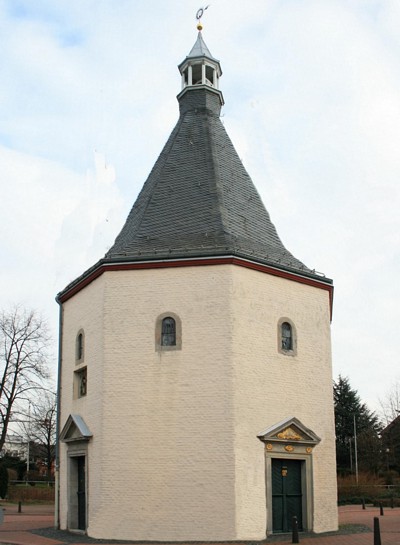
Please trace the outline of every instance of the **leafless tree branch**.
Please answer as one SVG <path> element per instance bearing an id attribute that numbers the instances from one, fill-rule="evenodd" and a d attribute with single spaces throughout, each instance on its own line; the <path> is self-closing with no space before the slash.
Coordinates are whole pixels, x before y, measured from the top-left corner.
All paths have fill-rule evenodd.
<path id="1" fill-rule="evenodd" d="M 50 338 L 46 321 L 36 311 L 25 309 L 16 305 L 13 309 L 0 311 L 0 374 L 1 378 L 0 385 L 0 453 L 3 448 L 9 424 L 13 415 L 13 411 L 17 406 L 19 401 L 28 397 L 34 392 L 43 387 L 45 381 L 48 377 L 48 350 L 50 342 Z"/>

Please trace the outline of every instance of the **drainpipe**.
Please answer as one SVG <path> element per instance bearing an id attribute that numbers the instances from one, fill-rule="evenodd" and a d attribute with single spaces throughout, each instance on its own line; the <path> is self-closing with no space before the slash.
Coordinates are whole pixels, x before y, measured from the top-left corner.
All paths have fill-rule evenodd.
<path id="1" fill-rule="evenodd" d="M 59 446 L 60 424 L 61 391 L 61 381 L 62 359 L 62 337 L 63 315 L 63 307 L 61 301 L 57 298 L 56 300 L 59 305 L 59 325 L 58 358 L 57 392 L 56 430 L 56 442 L 55 465 L 55 502 L 54 525 L 56 529 L 60 529 L 59 495 L 60 496 L 59 474 L 60 450 Z"/>

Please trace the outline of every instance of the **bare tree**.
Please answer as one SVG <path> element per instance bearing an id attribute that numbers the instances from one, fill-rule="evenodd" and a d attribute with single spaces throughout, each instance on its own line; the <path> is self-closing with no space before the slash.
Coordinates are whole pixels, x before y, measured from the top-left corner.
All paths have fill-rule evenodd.
<path id="1" fill-rule="evenodd" d="M 36 459 L 39 458 L 46 464 L 46 473 L 49 478 L 51 475 L 52 466 L 55 456 L 56 426 L 56 397 L 55 393 L 48 391 L 43 391 L 36 402 L 32 400 L 30 405 L 28 414 L 23 421 L 22 429 L 27 442 L 32 445 L 32 454 Z"/>
<path id="2" fill-rule="evenodd" d="M 391 388 L 386 392 L 385 397 L 379 400 L 381 408 L 382 418 L 386 425 L 390 424 L 395 418 L 399 416 L 400 412 L 400 380 L 393 383 Z"/>
<path id="3" fill-rule="evenodd" d="M 43 381 L 48 378 L 48 368 L 47 363 L 50 338 L 46 322 L 37 312 L 16 306 L 11 311 L 0 311 L 0 344 L 1 348 L 0 357 L 0 422 L 1 426 L 0 435 L 0 453 L 3 448 L 6 438 L 7 431 L 14 412 L 17 408 L 19 402 L 23 403 L 36 391 L 43 387 Z"/>

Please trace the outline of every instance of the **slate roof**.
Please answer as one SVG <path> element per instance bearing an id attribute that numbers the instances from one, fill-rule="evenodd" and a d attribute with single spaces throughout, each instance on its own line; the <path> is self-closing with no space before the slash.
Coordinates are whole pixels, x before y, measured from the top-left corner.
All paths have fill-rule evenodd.
<path id="1" fill-rule="evenodd" d="M 217 62 L 218 62 L 211 54 L 209 50 L 202 37 L 201 31 L 200 33 L 199 31 L 197 39 L 193 47 L 187 57 L 188 58 L 208 57 L 209 58 Z"/>
<path id="2" fill-rule="evenodd" d="M 284 247 L 253 183 L 245 169 L 219 117 L 221 105 L 220 93 L 206 86 L 192 88 L 180 96 L 180 117 L 135 203 L 120 234 L 105 257 L 114 261 L 123 258 L 133 260 L 160 257 L 179 257 L 235 255 L 255 259 L 260 262 L 303 272 L 311 272 L 302 262 L 297 259 Z"/>
<path id="3" fill-rule="evenodd" d="M 147 179 L 122 229 L 111 248 L 102 259 L 70 284 L 58 295 L 58 299 L 76 285 L 88 278 L 103 265 L 193 258 L 238 257 L 331 284 L 331 280 L 308 268 L 288 251 L 282 243 L 254 185 L 243 165 L 220 119 L 221 106 L 224 102 L 221 91 L 207 85 L 187 86 L 178 96 L 180 115 L 178 121 Z M 181 67 L 188 60 L 207 57 L 220 65 L 212 56 L 199 33 L 196 43 Z"/>

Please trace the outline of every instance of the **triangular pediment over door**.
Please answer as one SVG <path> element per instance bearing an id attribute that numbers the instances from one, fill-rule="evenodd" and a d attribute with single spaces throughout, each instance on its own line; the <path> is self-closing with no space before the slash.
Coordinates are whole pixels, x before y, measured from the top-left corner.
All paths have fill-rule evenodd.
<path id="1" fill-rule="evenodd" d="M 280 448 L 288 452 L 303 450 L 307 453 L 310 453 L 315 445 L 319 443 L 321 439 L 310 429 L 304 425 L 301 421 L 294 417 L 290 417 L 274 425 L 267 428 L 258 434 L 257 436 L 261 441 L 265 443 L 268 450 L 275 450 L 276 448 Z"/>
<path id="2" fill-rule="evenodd" d="M 60 441 L 67 443 L 79 441 L 89 441 L 93 435 L 90 431 L 88 427 L 81 416 L 74 414 L 70 414 L 60 434 Z"/>

